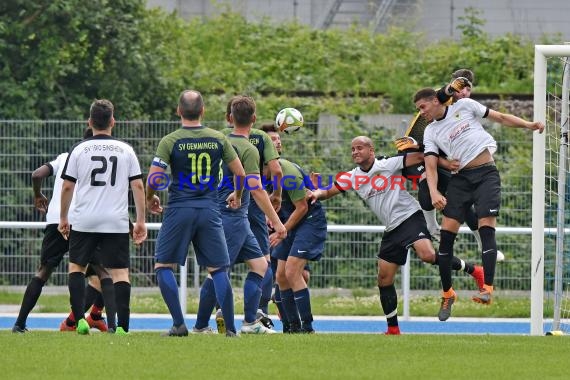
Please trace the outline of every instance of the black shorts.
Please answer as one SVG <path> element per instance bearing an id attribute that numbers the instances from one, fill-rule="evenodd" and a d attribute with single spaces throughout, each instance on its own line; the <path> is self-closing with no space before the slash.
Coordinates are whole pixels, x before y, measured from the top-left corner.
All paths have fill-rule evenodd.
<path id="1" fill-rule="evenodd" d="M 70 262 L 83 266 L 85 266 L 89 263 L 100 263 L 104 268 L 121 269 L 130 268 L 129 239 L 129 233 L 100 233 L 84 232 L 74 231 L 72 228 L 69 239 L 69 244 Z"/>
<path id="2" fill-rule="evenodd" d="M 380 245 L 379 253 L 376 258 L 399 265 L 405 265 L 407 258 L 407 250 L 415 242 L 421 239 L 432 239 L 428 231 L 425 219 L 422 212 L 418 211 L 412 215 L 393 230 L 384 233 Z"/>
<path id="3" fill-rule="evenodd" d="M 58 230 L 58 224 L 47 224 L 44 230 L 44 236 L 42 242 L 40 261 L 42 266 L 49 266 L 53 268 L 58 266 L 69 249 L 69 242 L 63 238 L 63 235 Z"/>
<path id="4" fill-rule="evenodd" d="M 501 180 L 496 166 L 492 165 L 486 165 L 462 170 L 455 174 L 451 177 L 446 196 L 447 200 L 447 204 L 443 211 L 444 216 L 457 220 L 460 224 L 464 222 L 466 213 L 469 208 L 474 205 L 476 215 L 480 218 L 492 216 L 498 216 L 500 208 L 501 194 Z"/>

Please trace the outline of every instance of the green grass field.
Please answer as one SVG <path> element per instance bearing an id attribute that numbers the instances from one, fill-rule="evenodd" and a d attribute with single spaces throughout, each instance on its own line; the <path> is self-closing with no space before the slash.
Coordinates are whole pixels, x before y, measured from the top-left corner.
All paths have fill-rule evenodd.
<path id="1" fill-rule="evenodd" d="M 570 339 L 562 337 L 432 335 L 413 335 L 391 336 L 364 334 L 337 334 L 245 336 L 231 340 L 221 335 L 192 335 L 186 338 L 165 338 L 156 333 L 131 333 L 128 337 L 97 333 L 85 337 L 70 333 L 38 331 L 26 334 L 14 334 L 2 330 L 0 337 L 4 349 L 0 359 L 3 379 L 80 379 L 84 378 L 145 379 L 338 379 L 567 379 L 567 358 L 570 351 Z"/>
<path id="2" fill-rule="evenodd" d="M 366 316 L 380 316 L 381 312 L 377 291 L 366 289 L 355 289 L 348 293 L 333 290 L 312 294 L 311 299 L 313 314 L 317 315 L 342 316 L 351 316 L 355 315 Z M 530 314 L 530 298 L 526 296 L 516 296 L 498 292 L 494 298 L 493 304 L 489 307 L 473 303 L 470 299 L 472 292 L 459 292 L 460 297 L 453 309 L 453 317 L 485 317 L 508 318 L 528 318 Z M 131 301 L 131 312 L 136 313 L 169 313 L 163 301 L 158 290 L 154 292 L 133 293 Z M 410 302 L 411 316 L 433 316 L 437 315 L 440 300 L 438 291 L 420 293 L 412 296 Z M 67 312 L 69 308 L 69 296 L 65 294 L 42 294 L 34 312 Z M 0 305 L 19 305 L 24 292 L 0 291 Z M 187 312 L 193 314 L 197 312 L 198 299 L 196 295 L 190 295 L 187 304 Z M 241 295 L 236 291 L 236 313 L 242 313 L 243 305 Z M 552 317 L 552 307 L 545 303 L 545 317 Z M 270 313 L 275 314 L 277 309 L 270 303 Z M 401 300 L 400 296 L 400 312 L 402 311 Z"/>

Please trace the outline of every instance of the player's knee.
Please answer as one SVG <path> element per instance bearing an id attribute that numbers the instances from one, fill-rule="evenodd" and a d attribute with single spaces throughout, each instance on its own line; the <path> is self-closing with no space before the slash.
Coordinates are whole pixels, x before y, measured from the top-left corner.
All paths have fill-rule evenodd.
<path id="1" fill-rule="evenodd" d="M 46 282 L 47 282 L 51 275 L 54 269 L 54 268 L 48 265 L 41 265 L 36 274 L 36 278 L 37 277 L 45 283 Z"/>
<path id="2" fill-rule="evenodd" d="M 265 258 L 261 257 L 261 258 L 250 260 L 247 262 L 249 267 L 251 271 L 256 273 L 260 275 L 261 276 L 265 276 L 265 274 L 268 268 L 268 264 Z"/>

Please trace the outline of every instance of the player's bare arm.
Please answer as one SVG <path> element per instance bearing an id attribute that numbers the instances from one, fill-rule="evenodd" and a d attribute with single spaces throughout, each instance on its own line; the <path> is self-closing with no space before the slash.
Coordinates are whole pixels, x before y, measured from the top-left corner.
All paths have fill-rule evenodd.
<path id="1" fill-rule="evenodd" d="M 456 159 L 450 159 L 443 157 L 439 157 L 438 160 L 438 166 L 443 168 L 444 169 L 453 173 L 459 171 L 460 161 Z"/>
<path id="2" fill-rule="evenodd" d="M 246 177 L 245 171 L 241 162 L 239 158 L 235 158 L 235 159 L 228 163 L 227 162 L 228 167 L 234 175 L 234 184 L 236 184 L 235 195 L 233 202 L 229 207 L 235 208 L 239 208 L 241 205 L 241 201 L 243 193 L 243 185 L 245 181 L 245 175 Z"/>
<path id="3" fill-rule="evenodd" d="M 291 231 L 302 219 L 307 213 L 309 208 L 306 198 L 303 198 L 293 202 L 295 209 L 288 219 L 284 225 L 287 231 Z M 275 246 L 282 240 L 278 238 L 277 232 L 275 232 L 270 235 L 270 243 L 271 247 Z"/>
<path id="4" fill-rule="evenodd" d="M 507 114 L 492 110 L 489 110 L 488 119 L 499 123 L 503 125 L 508 127 L 523 128 L 542 133 L 545 127 L 543 123 L 538 121 L 530 122 L 511 114 Z"/>
<path id="5" fill-rule="evenodd" d="M 408 167 L 416 165 L 423 162 L 424 160 L 424 154 L 421 152 L 415 152 L 413 153 L 406 153 L 405 157 L 404 162 L 405 167 Z"/>
<path id="6" fill-rule="evenodd" d="M 136 211 L 136 220 L 133 227 L 133 239 L 134 243 L 138 245 L 142 243 L 147 237 L 147 230 L 145 222 L 145 196 L 144 185 L 142 179 L 131 180 L 130 185 L 132 190 Z"/>
<path id="7" fill-rule="evenodd" d="M 60 218 L 60 222 L 58 227 L 58 231 L 62 234 L 65 239 L 68 240 L 70 232 L 70 227 L 68 219 L 68 215 L 75 187 L 75 183 L 71 181 L 66 179 L 63 183 L 61 193 Z"/>
<path id="8" fill-rule="evenodd" d="M 146 191 L 146 206 L 151 214 L 155 215 L 162 213 L 163 209 L 160 203 L 160 198 L 156 194 L 155 187 L 163 184 L 161 182 L 166 180 L 165 176 L 156 175 L 161 173 L 165 173 L 165 169 L 157 166 L 151 165 L 149 169 L 149 173 L 147 178 Z"/>
<path id="9" fill-rule="evenodd" d="M 325 200 L 330 198 L 336 195 L 341 193 L 341 190 L 335 186 L 332 186 L 328 189 L 317 189 L 313 191 L 308 192 L 307 195 L 308 199 L 310 199 L 312 204 L 313 203 L 317 200 Z"/>
<path id="10" fill-rule="evenodd" d="M 41 191 L 41 186 L 44 178 L 50 177 L 51 173 L 50 167 L 46 165 L 43 165 L 38 168 L 32 173 L 32 186 L 34 194 L 34 205 L 40 212 L 45 213 L 47 212 L 49 202 L 47 198 Z"/>
<path id="11" fill-rule="evenodd" d="M 426 178 L 430 192 L 431 197 L 433 206 L 439 210 L 442 210 L 445 206 L 447 202 L 445 197 L 437 190 L 438 176 L 437 168 L 438 160 L 438 156 L 432 155 L 427 155 L 424 159 L 425 164 L 426 168 Z"/>
<path id="12" fill-rule="evenodd" d="M 270 196 L 270 200 L 273 207 L 276 212 L 280 211 L 282 199 L 282 187 L 281 185 L 283 176 L 283 172 L 280 164 L 278 159 L 273 159 L 275 160 L 270 160 L 267 164 L 268 169 L 269 167 L 269 172 L 273 179 L 274 187 L 273 191 Z"/>
<path id="13" fill-rule="evenodd" d="M 264 213 L 274 232 L 276 240 L 282 240 L 286 238 L 287 234 L 287 230 L 279 218 L 276 211 L 275 211 L 267 193 L 263 188 L 262 182 L 259 176 L 252 175 L 248 175 L 247 180 L 248 187 L 252 196 L 259 207 Z"/>

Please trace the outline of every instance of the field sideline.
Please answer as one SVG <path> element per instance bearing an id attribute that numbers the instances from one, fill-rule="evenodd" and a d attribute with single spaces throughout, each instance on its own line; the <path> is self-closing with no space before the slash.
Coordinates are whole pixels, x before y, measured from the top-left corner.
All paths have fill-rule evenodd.
<path id="1" fill-rule="evenodd" d="M 565 358 L 570 350 L 570 339 L 562 337 L 500 336 L 480 335 L 417 335 L 385 336 L 378 334 L 339 334 L 244 336 L 231 340 L 220 335 L 193 335 L 186 338 L 164 338 L 155 333 L 137 332 L 125 337 L 96 333 L 89 336 L 79 336 L 73 333 L 38 331 L 17 335 L 3 329 L 0 334 L 4 349 L 0 359 L 4 379 L 75 379 L 79 378 L 158 379 L 240 379 L 244 378 L 297 379 L 371 379 L 385 378 L 406 379 L 533 379 L 558 379 L 567 378 L 568 367 Z"/>

